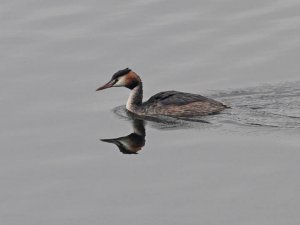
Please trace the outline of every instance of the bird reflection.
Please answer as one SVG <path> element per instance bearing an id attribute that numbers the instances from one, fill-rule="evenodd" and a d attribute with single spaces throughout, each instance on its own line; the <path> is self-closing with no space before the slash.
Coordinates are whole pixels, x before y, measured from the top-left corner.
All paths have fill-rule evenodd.
<path id="1" fill-rule="evenodd" d="M 205 127 L 210 125 L 210 122 L 203 119 L 202 117 L 198 118 L 183 118 L 163 117 L 165 116 L 158 117 L 140 116 L 130 112 L 123 106 L 119 106 L 114 109 L 114 113 L 121 119 L 124 119 L 131 122 L 133 129 L 133 133 L 130 133 L 129 135 L 116 138 L 106 139 L 100 139 L 101 141 L 115 144 L 123 154 L 136 154 L 141 151 L 145 144 L 145 138 L 146 134 L 145 129 L 146 124 L 156 129 L 161 130 L 167 130 L 182 129 L 200 127 Z"/>
<path id="2" fill-rule="evenodd" d="M 121 153 L 126 154 L 136 154 L 142 149 L 145 144 L 145 138 L 146 134 L 145 133 L 145 129 L 144 120 L 138 119 L 134 119 L 130 122 L 132 122 L 133 129 L 133 133 L 129 134 L 129 135 L 116 138 L 108 139 L 101 139 L 101 141 L 115 144 L 119 149 Z"/>

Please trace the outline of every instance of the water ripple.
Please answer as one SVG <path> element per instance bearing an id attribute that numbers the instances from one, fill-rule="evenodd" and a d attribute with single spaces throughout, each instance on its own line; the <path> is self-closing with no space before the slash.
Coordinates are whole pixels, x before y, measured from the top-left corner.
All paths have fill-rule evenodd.
<path id="1" fill-rule="evenodd" d="M 300 82 L 294 82 L 292 83 L 285 83 L 274 85 L 266 85 L 239 90 L 231 90 L 223 92 L 215 93 L 211 97 L 218 99 L 229 104 L 232 108 L 224 111 L 224 112 L 216 115 L 193 118 L 174 118 L 165 116 L 153 117 L 142 117 L 153 127 L 161 129 L 208 128 L 230 125 L 237 126 L 246 130 L 248 129 L 258 127 L 284 129 L 294 128 L 299 129 L 300 125 Z M 130 120 L 135 116 L 129 113 L 125 108 L 125 106 L 119 106 L 112 111 L 122 119 Z"/>

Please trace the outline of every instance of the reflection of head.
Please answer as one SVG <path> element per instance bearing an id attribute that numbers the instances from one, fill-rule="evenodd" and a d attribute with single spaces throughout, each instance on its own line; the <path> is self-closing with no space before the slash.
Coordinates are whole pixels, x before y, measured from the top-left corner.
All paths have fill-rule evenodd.
<path id="1" fill-rule="evenodd" d="M 145 144 L 145 133 L 144 120 L 134 119 L 132 122 L 134 132 L 126 136 L 121 137 L 117 138 L 107 139 L 101 139 L 101 141 L 109 143 L 112 143 L 118 146 L 119 150 L 124 154 L 137 154 L 138 150 L 139 152 Z"/>

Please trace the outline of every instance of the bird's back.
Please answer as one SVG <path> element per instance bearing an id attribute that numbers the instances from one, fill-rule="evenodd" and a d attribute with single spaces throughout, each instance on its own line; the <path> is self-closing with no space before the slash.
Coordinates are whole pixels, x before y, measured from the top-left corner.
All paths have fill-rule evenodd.
<path id="1" fill-rule="evenodd" d="M 156 114 L 176 116 L 185 116 L 206 115 L 220 112 L 227 107 L 224 104 L 209 98 L 196 94 L 174 91 L 164 91 L 166 92 L 161 92 L 153 96 L 147 101 L 143 103 L 143 108 L 146 114 Z"/>

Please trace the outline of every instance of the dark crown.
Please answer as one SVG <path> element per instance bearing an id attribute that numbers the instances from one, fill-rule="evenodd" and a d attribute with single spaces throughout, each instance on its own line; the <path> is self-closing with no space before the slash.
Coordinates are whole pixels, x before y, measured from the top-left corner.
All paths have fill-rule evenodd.
<path id="1" fill-rule="evenodd" d="M 113 79 L 115 79 L 121 76 L 123 76 L 127 74 L 132 70 L 128 68 L 125 69 L 121 70 L 120 70 L 113 75 L 112 78 Z"/>

